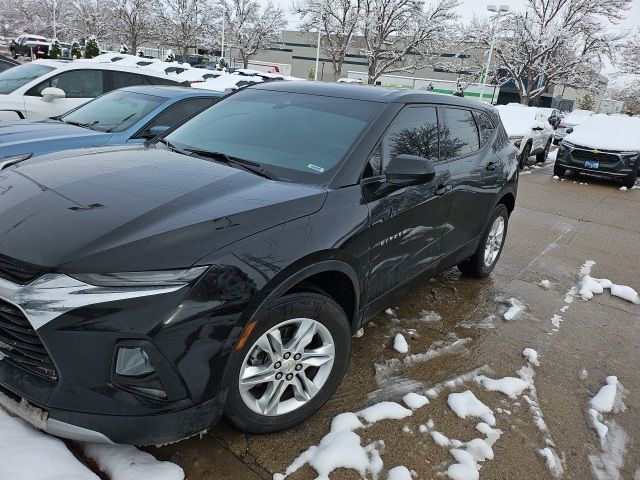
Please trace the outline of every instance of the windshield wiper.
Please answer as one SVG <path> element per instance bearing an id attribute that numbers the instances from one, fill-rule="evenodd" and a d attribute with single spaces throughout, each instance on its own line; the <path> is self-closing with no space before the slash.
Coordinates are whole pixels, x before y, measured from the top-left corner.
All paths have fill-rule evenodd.
<path id="1" fill-rule="evenodd" d="M 93 128 L 92 127 L 98 123 L 99 123 L 99 121 L 95 121 L 91 122 L 83 123 L 72 121 L 66 121 L 61 119 L 59 120 L 70 125 L 76 126 L 93 130 Z"/>
<path id="2" fill-rule="evenodd" d="M 194 155 L 209 158 L 220 160 L 227 164 L 239 167 L 245 170 L 270 180 L 277 180 L 277 177 L 271 172 L 267 170 L 258 163 L 236 157 L 234 157 L 222 152 L 211 151 L 187 148 L 186 151 Z"/>
<path id="3" fill-rule="evenodd" d="M 118 128 L 120 125 L 124 124 L 124 123 L 135 115 L 136 115 L 136 112 L 133 113 L 126 117 L 118 123 L 116 124 L 112 127 L 106 130 L 106 133 L 112 133 L 114 129 Z"/>
<path id="4" fill-rule="evenodd" d="M 178 147 L 173 144 L 168 140 L 164 138 L 160 138 L 156 141 L 165 145 L 171 150 L 175 152 L 184 155 L 189 156 L 193 155 L 191 151 L 187 151 Z M 148 142 L 145 142 L 145 145 L 148 145 Z"/>

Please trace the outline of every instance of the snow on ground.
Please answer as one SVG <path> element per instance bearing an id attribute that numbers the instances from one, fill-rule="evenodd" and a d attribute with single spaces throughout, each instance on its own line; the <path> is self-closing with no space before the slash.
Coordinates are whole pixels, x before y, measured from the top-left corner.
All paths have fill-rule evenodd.
<path id="1" fill-rule="evenodd" d="M 469 389 L 460 393 L 450 393 L 447 400 L 448 405 L 458 417 L 464 419 L 468 417 L 478 417 L 491 426 L 495 425 L 495 418 L 491 409 L 479 400 L 476 397 Z"/>
<path id="2" fill-rule="evenodd" d="M 501 379 L 492 379 L 485 376 L 479 376 L 474 380 L 478 383 L 482 385 L 489 391 L 495 391 L 503 393 L 512 399 L 516 399 L 520 395 L 531 385 L 520 378 L 510 377 L 505 377 Z"/>
<path id="3" fill-rule="evenodd" d="M 411 415 L 412 411 L 395 402 L 384 401 L 386 402 L 381 402 L 366 408 L 357 413 L 358 417 L 363 419 L 369 423 L 374 423 L 386 419 L 401 419 Z"/>
<path id="4" fill-rule="evenodd" d="M 635 304 L 640 304 L 640 296 L 634 289 L 628 286 L 613 284 L 610 280 L 594 278 L 589 275 L 584 275 L 581 280 L 577 288 L 580 296 L 585 301 L 591 300 L 595 294 L 599 294 L 603 293 L 604 289 L 610 289 L 611 294 Z"/>
<path id="5" fill-rule="evenodd" d="M 493 314 L 486 317 L 480 321 L 475 323 L 471 323 L 467 322 L 459 324 L 460 327 L 467 328 L 490 329 L 495 329 L 495 320 L 498 318 Z"/>
<path id="6" fill-rule="evenodd" d="M 439 321 L 443 318 L 438 313 L 434 311 L 430 311 L 422 310 L 421 314 L 419 318 L 419 321 L 423 323 L 434 323 Z"/>
<path id="7" fill-rule="evenodd" d="M 396 315 L 395 310 L 391 308 L 387 308 L 385 311 L 385 314 L 389 315 L 387 316 L 395 317 Z"/>
<path id="8" fill-rule="evenodd" d="M 63 441 L 41 431 L 19 418 L 13 416 L 0 408 L 0 478 L 5 479 L 36 480 L 99 480 L 97 476 L 81 463 L 67 447 Z M 180 467 L 170 462 L 159 462 L 150 454 L 139 450 L 132 446 L 84 443 L 79 444 L 85 455 L 94 460 L 101 470 L 109 475 L 110 480 L 136 480 L 143 479 L 166 480 L 182 480 L 185 474 Z"/>
<path id="9" fill-rule="evenodd" d="M 622 400 L 625 395 L 623 386 L 618 381 L 617 376 L 608 376 L 606 379 L 606 383 L 590 401 L 591 408 L 592 408 L 601 413 L 607 413 L 624 411 L 626 408 Z M 620 391 L 623 395 L 618 395 Z"/>
<path id="10" fill-rule="evenodd" d="M 407 353 L 409 349 L 407 342 L 403 335 L 401 333 L 397 333 L 394 339 L 393 346 L 394 350 L 395 350 L 400 353 Z"/>
<path id="11" fill-rule="evenodd" d="M 133 446 L 86 443 L 82 443 L 81 447 L 86 456 L 93 459 L 101 470 L 107 474 L 111 480 L 138 480 L 142 479 L 165 480 L 184 480 L 184 472 L 179 466 L 170 462 L 159 462 L 153 455 L 139 450 Z"/>
<path id="12" fill-rule="evenodd" d="M 539 357 L 538 353 L 535 349 L 531 348 L 525 348 L 522 353 L 522 354 L 527 360 L 530 364 L 537 366 L 539 366 Z"/>
<path id="13" fill-rule="evenodd" d="M 522 312 L 526 311 L 526 307 L 519 299 L 515 298 L 509 298 L 497 297 L 496 302 L 504 305 L 508 307 L 502 314 L 503 318 L 507 321 L 511 321 L 516 319 L 521 316 Z"/>
<path id="14" fill-rule="evenodd" d="M 544 279 L 540 281 L 539 285 L 546 290 L 548 290 L 550 289 L 552 285 L 550 281 L 546 279 Z"/>
<path id="15" fill-rule="evenodd" d="M 89 469 L 80 463 L 61 440 L 46 434 L 19 418 L 11 415 L 0 408 L 0 478 L 9 479 L 32 480 L 100 480 Z"/>
<path id="16" fill-rule="evenodd" d="M 404 466 L 398 466 L 391 469 L 388 474 L 387 480 L 412 480 L 412 476 L 410 471 Z"/>
<path id="17" fill-rule="evenodd" d="M 418 394 L 414 392 L 409 392 L 411 393 L 406 394 L 403 398 L 404 403 L 412 410 L 420 408 L 428 404 L 430 400 L 426 396 Z"/>

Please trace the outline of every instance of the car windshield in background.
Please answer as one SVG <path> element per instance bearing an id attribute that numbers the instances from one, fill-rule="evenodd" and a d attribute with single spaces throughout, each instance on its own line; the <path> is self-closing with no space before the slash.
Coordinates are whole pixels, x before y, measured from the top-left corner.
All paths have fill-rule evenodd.
<path id="1" fill-rule="evenodd" d="M 12 92 L 33 80 L 55 69 L 48 66 L 36 64 L 26 64 L 11 68 L 0 73 L 0 94 L 8 94 Z"/>
<path id="2" fill-rule="evenodd" d="M 161 97 L 119 90 L 103 95 L 71 112 L 60 117 L 63 122 L 103 132 L 120 132 L 129 128 L 166 100 Z"/>
<path id="3" fill-rule="evenodd" d="M 183 149 L 222 153 L 227 156 L 258 163 L 281 179 L 306 183 L 319 183 L 327 179 L 332 169 L 337 166 L 365 128 L 381 109 L 381 105 L 375 102 L 255 89 L 248 89 L 233 95 L 206 110 L 179 127 L 166 137 L 169 143 Z"/>

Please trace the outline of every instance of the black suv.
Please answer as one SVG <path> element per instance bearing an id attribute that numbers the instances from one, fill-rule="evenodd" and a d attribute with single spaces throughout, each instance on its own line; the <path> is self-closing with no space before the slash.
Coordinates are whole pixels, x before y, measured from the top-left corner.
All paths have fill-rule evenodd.
<path id="1" fill-rule="evenodd" d="M 500 256 L 516 196 L 518 170 L 515 152 L 494 109 L 473 101 L 429 93 L 311 82 L 274 82 L 237 91 L 146 146 L 125 146 L 75 151 L 25 162 L 0 174 L 0 353 L 0 404 L 49 432 L 67 438 L 139 444 L 165 443 L 186 437 L 209 427 L 223 412 L 237 427 L 250 432 L 269 432 L 293 426 L 313 414 L 334 393 L 348 366 L 352 334 L 409 288 L 417 280 L 455 266 L 469 276 L 484 277 L 491 272 Z"/>

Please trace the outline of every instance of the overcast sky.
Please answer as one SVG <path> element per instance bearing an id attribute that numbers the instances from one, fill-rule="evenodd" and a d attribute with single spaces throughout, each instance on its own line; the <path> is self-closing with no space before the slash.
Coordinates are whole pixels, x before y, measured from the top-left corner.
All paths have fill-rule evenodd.
<path id="1" fill-rule="evenodd" d="M 512 10 L 518 10 L 523 8 L 526 0 L 504 0 L 500 2 L 497 0 L 462 0 L 461 5 L 458 10 L 460 15 L 463 19 L 470 19 L 475 15 L 483 15 L 488 14 L 485 7 L 490 4 L 505 4 L 510 6 Z M 633 0 L 633 6 L 627 13 L 627 17 L 625 21 L 616 26 L 611 26 L 610 28 L 618 30 L 622 28 L 629 30 L 640 26 L 640 0 Z M 298 22 L 296 17 L 290 11 L 292 0 L 272 0 L 279 4 L 284 8 L 287 13 L 289 21 L 288 28 L 295 29 Z"/>

